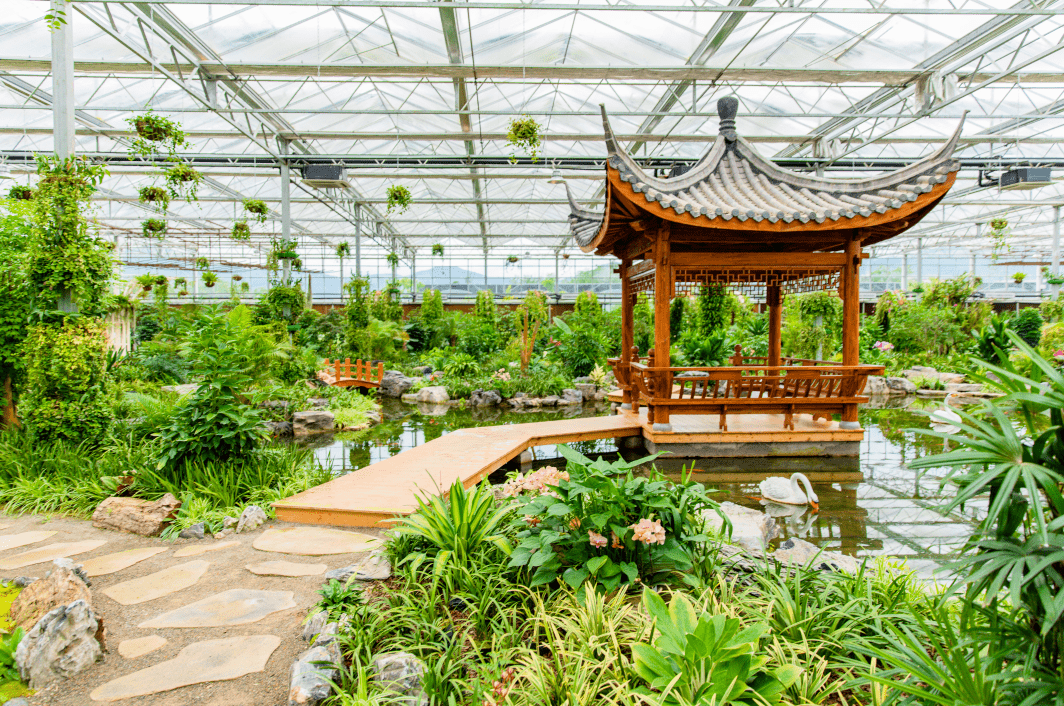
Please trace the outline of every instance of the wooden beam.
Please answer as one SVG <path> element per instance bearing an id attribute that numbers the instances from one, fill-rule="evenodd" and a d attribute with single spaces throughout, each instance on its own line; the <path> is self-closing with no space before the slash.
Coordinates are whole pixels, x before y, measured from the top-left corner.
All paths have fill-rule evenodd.
<path id="1" fill-rule="evenodd" d="M 679 267 L 687 266 L 708 267 L 730 267 L 774 269 L 788 267 L 815 267 L 840 268 L 847 262 L 847 255 L 843 253 L 829 253 L 815 252 L 811 253 L 795 252 L 763 253 L 735 252 L 703 253 L 684 253 L 673 251 L 673 265 Z"/>
<path id="2" fill-rule="evenodd" d="M 671 341 L 670 322 L 670 307 L 673 287 L 669 237 L 671 223 L 658 220 L 654 262 L 655 270 L 655 346 L 654 365 L 667 368 L 670 364 L 670 345 Z M 657 390 L 671 390 L 671 372 L 658 373 Z M 666 408 L 659 413 L 655 411 L 654 423 L 669 424 L 669 414 Z"/>
<path id="3" fill-rule="evenodd" d="M 854 233 L 847 244 L 846 253 L 848 260 L 842 271 L 841 285 L 843 302 L 842 342 L 843 366 L 859 365 L 859 334 L 860 322 L 859 275 L 861 248 L 861 241 L 858 233 Z M 842 421 L 848 426 L 858 424 L 858 406 L 855 404 L 846 406 L 842 415 Z M 843 390 L 845 395 L 855 395 L 857 390 Z"/>
<path id="4" fill-rule="evenodd" d="M 630 365 L 633 357 L 634 337 L 634 300 L 628 275 L 628 271 L 631 265 L 629 261 L 623 260 L 620 267 L 621 283 L 621 352 L 620 357 L 621 365 L 627 369 Z M 632 390 L 630 384 L 623 389 L 622 403 L 631 408 L 632 398 Z"/>
<path id="5" fill-rule="evenodd" d="M 766 301 L 769 311 L 769 333 L 767 366 L 780 366 L 781 348 L 782 306 L 780 287 L 776 285 L 766 287 Z"/>

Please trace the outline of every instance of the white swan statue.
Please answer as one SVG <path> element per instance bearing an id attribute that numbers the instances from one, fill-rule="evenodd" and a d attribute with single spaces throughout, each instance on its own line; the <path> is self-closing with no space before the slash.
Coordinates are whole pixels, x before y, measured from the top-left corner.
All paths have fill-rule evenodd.
<path id="1" fill-rule="evenodd" d="M 759 501 L 767 515 L 776 519 L 782 519 L 788 531 L 788 536 L 794 536 L 804 539 L 809 533 L 817 517 L 816 512 L 810 512 L 807 506 L 784 505 L 763 498 Z"/>
<path id="2" fill-rule="evenodd" d="M 949 433 L 955 433 L 959 431 L 959 425 L 963 420 L 961 416 L 950 408 L 949 401 L 958 394 L 952 391 L 944 400 L 941 409 L 936 410 L 929 415 L 932 428 L 938 431 Z"/>
<path id="3" fill-rule="evenodd" d="M 789 479 L 782 477 L 770 477 L 761 482 L 759 486 L 763 498 L 778 503 L 788 505 L 812 505 L 814 509 L 818 507 L 819 499 L 813 490 L 807 477 L 801 473 L 794 473 Z M 800 481 L 804 485 L 805 493 L 799 486 Z"/>

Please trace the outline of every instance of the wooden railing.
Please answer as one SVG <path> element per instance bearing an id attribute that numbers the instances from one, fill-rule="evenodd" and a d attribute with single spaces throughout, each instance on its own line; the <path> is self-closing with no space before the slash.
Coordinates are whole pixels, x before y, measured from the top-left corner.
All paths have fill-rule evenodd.
<path id="1" fill-rule="evenodd" d="M 344 361 L 324 359 L 325 369 L 317 372 L 317 378 L 330 385 L 338 387 L 353 387 L 378 388 L 384 373 L 384 363 L 380 362 L 374 364 L 370 361 L 357 360 L 353 362 L 348 357 Z"/>

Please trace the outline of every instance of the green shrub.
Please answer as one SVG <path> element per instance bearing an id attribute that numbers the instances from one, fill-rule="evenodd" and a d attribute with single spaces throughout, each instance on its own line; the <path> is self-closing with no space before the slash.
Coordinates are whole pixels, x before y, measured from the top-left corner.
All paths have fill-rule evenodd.
<path id="1" fill-rule="evenodd" d="M 919 376 L 912 380 L 913 384 L 919 389 L 938 390 L 945 390 L 945 383 L 938 377 Z"/>
<path id="2" fill-rule="evenodd" d="M 493 293 L 489 290 L 481 290 L 477 292 L 474 313 L 477 318 L 494 324 L 497 319 L 497 311 Z"/>
<path id="3" fill-rule="evenodd" d="M 466 353 L 458 352 L 452 356 L 444 367 L 444 372 L 447 376 L 462 377 L 473 377 L 480 374 L 481 368 L 476 358 Z"/>
<path id="4" fill-rule="evenodd" d="M 670 334 L 673 341 L 678 341 L 684 332 L 683 328 L 685 309 L 685 303 L 686 297 L 675 297 L 670 305 Z"/>
<path id="5" fill-rule="evenodd" d="M 574 312 L 577 316 L 584 317 L 594 317 L 601 313 L 601 306 L 595 293 L 586 290 L 579 293 L 575 299 L 574 308 Z"/>
<path id="6" fill-rule="evenodd" d="M 1024 308 L 1013 318 L 1009 321 L 1009 328 L 1015 331 L 1025 343 L 1032 347 L 1037 347 L 1041 337 L 1041 332 L 1043 321 L 1042 317 L 1038 309 L 1031 307 Z"/>
<path id="7" fill-rule="evenodd" d="M 585 376 L 598 365 L 606 365 L 607 346 L 603 338 L 604 331 L 590 322 L 577 320 L 574 316 L 572 327 L 560 318 L 555 318 L 551 336 L 555 342 L 551 354 L 552 358 L 561 362 L 574 377 Z"/>
<path id="8" fill-rule="evenodd" d="M 725 326 L 725 317 L 727 309 L 727 289 L 724 284 L 715 284 L 704 285 L 700 288 L 697 301 L 696 318 L 697 333 L 702 336 L 710 336 Z"/>
<path id="9" fill-rule="evenodd" d="M 1060 321 L 1064 312 L 1064 304 L 1059 297 L 1056 300 L 1050 299 L 1043 300 L 1040 305 L 1039 310 L 1044 322 L 1049 323 L 1055 323 Z"/>
<path id="10" fill-rule="evenodd" d="M 476 317 L 463 317 L 460 321 L 458 328 L 458 338 L 457 347 L 460 352 L 469 355 L 478 360 L 482 360 L 498 351 L 501 343 L 501 336 L 496 324 L 491 320 L 478 316 Z"/>

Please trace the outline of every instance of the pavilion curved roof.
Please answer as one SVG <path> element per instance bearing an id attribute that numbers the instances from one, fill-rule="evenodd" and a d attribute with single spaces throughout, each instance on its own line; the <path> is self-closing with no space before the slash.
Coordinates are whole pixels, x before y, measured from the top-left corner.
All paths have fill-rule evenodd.
<path id="1" fill-rule="evenodd" d="M 570 195 L 570 231 L 583 251 L 614 252 L 617 242 L 639 237 L 644 216 L 655 216 L 703 234 L 709 243 L 724 231 L 755 231 L 764 242 L 768 233 L 822 233 L 836 230 L 834 237 L 810 238 L 805 248 L 795 247 L 793 237 L 784 249 L 837 249 L 840 236 L 855 229 L 865 230 L 865 242 L 877 242 L 896 235 L 915 224 L 951 187 L 961 163 L 952 157 L 961 134 L 963 118 L 951 138 L 940 149 L 913 164 L 890 173 L 861 179 L 829 179 L 783 169 L 757 152 L 754 146 L 736 133 L 734 122 L 739 102 L 733 96 L 719 99 L 720 132 L 707 153 L 687 171 L 663 178 L 647 174 L 616 141 L 604 107 L 602 113 L 607 150 L 607 207 L 603 214 L 580 207 Z"/>

